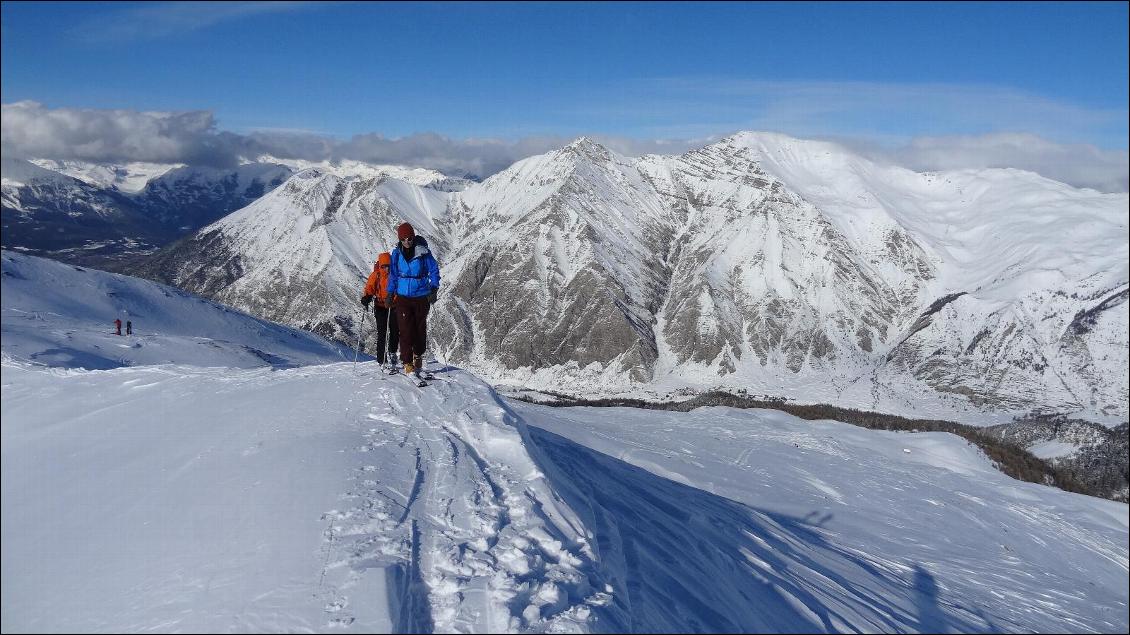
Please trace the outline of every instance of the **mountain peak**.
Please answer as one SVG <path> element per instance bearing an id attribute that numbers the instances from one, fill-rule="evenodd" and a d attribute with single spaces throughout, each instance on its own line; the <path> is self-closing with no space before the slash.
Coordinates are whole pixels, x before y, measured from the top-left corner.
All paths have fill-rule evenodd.
<path id="1" fill-rule="evenodd" d="M 595 160 L 608 160 L 611 156 L 610 150 L 586 135 L 578 138 L 563 148 L 563 152 L 569 152 Z"/>
<path id="2" fill-rule="evenodd" d="M 740 131 L 724 138 L 715 144 L 751 150 L 759 154 L 766 155 L 773 154 L 799 158 L 833 154 L 842 155 L 855 153 L 834 142 L 812 139 L 802 139 L 775 132 L 761 131 Z"/>
<path id="3" fill-rule="evenodd" d="M 341 177 L 332 170 L 322 166 L 305 167 L 297 171 L 288 179 L 296 182 L 305 181 L 329 181 L 334 182 L 342 180 Z"/>
<path id="4" fill-rule="evenodd" d="M 0 173 L 6 184 L 14 186 L 27 184 L 34 181 L 71 183 L 78 180 L 70 176 L 41 167 L 27 160 L 11 157 L 4 157 L 0 163 Z"/>
<path id="5" fill-rule="evenodd" d="M 600 145 L 590 137 L 586 136 L 580 136 L 565 147 L 570 148 L 599 147 Z"/>

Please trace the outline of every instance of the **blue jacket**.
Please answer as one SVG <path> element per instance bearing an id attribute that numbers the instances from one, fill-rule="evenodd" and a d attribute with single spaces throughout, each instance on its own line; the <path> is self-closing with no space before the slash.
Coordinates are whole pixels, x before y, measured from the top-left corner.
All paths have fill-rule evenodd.
<path id="1" fill-rule="evenodd" d="M 424 297 L 440 286 L 440 278 L 438 265 L 431 253 L 427 241 L 418 235 L 414 238 L 412 259 L 406 260 L 400 246 L 391 251 L 387 289 L 388 293 L 406 297 Z"/>

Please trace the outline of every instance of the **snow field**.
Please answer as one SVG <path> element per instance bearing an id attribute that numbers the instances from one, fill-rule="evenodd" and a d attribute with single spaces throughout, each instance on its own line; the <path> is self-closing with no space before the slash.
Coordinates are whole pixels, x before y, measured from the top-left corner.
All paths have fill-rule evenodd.
<path id="1" fill-rule="evenodd" d="M 354 375 L 351 363 L 273 371 L 162 366 L 90 372 L 39 368 L 4 357 L 3 458 L 4 629 L 23 630 L 315 631 L 345 626 L 367 631 L 434 629 L 439 632 L 588 631 L 592 607 L 604 603 L 603 588 L 590 581 L 591 555 L 560 505 L 523 448 L 520 433 L 486 385 L 454 368 L 422 390 L 400 377 L 385 378 L 371 362 Z"/>
<path id="2" fill-rule="evenodd" d="M 780 412 L 710 407 L 684 413 L 612 408 L 558 408 L 510 401 L 550 460 L 546 468 L 561 494 L 598 537 L 599 559 L 617 591 L 616 604 L 628 614 L 615 617 L 637 630 L 665 630 L 679 624 L 684 630 L 782 632 L 1123 632 L 1127 626 L 1128 506 L 1008 479 L 974 447 L 945 433 L 898 433 L 868 430 L 833 421 L 804 421 Z"/>
<path id="3" fill-rule="evenodd" d="M 352 350 L 300 330 L 257 319 L 226 306 L 194 296 L 174 288 L 128 277 L 4 251 L 2 256 L 3 272 L 2 322 L 3 348 L 6 355 L 49 366 L 70 368 L 107 369 L 128 366 L 176 363 L 198 366 L 287 367 L 354 358 Z M 114 319 L 121 319 L 123 336 L 114 335 Z M 133 336 L 125 336 L 127 320 L 133 322 Z"/>

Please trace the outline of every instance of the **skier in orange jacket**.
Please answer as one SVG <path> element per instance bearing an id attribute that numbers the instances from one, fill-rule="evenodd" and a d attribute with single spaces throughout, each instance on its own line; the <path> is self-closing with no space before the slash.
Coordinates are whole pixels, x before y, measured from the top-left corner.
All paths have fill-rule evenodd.
<path id="1" fill-rule="evenodd" d="M 376 321 L 377 341 L 376 357 L 387 372 L 395 372 L 399 338 L 399 331 L 397 319 L 390 319 L 392 300 L 386 289 L 388 279 L 390 256 L 389 252 L 382 252 L 379 256 L 367 281 L 361 301 L 366 308 L 372 303 Z"/>

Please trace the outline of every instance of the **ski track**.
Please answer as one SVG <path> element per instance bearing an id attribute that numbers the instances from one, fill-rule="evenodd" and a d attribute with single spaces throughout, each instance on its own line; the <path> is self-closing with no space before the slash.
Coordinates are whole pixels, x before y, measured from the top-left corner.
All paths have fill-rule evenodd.
<path id="1" fill-rule="evenodd" d="M 397 631 L 496 632 L 523 630 L 582 632 L 591 630 L 591 609 L 608 601 L 591 583 L 591 558 L 582 542 L 567 538 L 571 530 L 558 528 L 542 509 L 539 493 L 529 487 L 530 478 L 541 478 L 535 471 L 523 475 L 504 459 L 521 451 L 521 435 L 505 409 L 499 406 L 473 416 L 467 412 L 482 408 L 481 394 L 472 394 L 459 382 L 436 381 L 418 388 L 403 377 L 389 377 L 387 382 L 365 377 L 371 370 L 363 368 L 359 392 L 366 411 L 352 415 L 365 442 L 351 449 L 376 461 L 355 471 L 342 498 L 344 510 L 332 509 L 321 516 L 327 527 L 323 535 L 324 566 L 318 588 L 330 628 L 359 625 L 355 608 L 372 599 L 359 596 L 371 587 L 364 578 L 383 569 L 389 581 Z M 375 474 L 398 474 L 397 482 L 411 485 L 406 493 L 380 480 Z M 483 427 L 483 435 L 469 439 L 467 432 L 473 426 Z M 457 420 L 450 420 L 451 412 L 461 412 Z"/>

